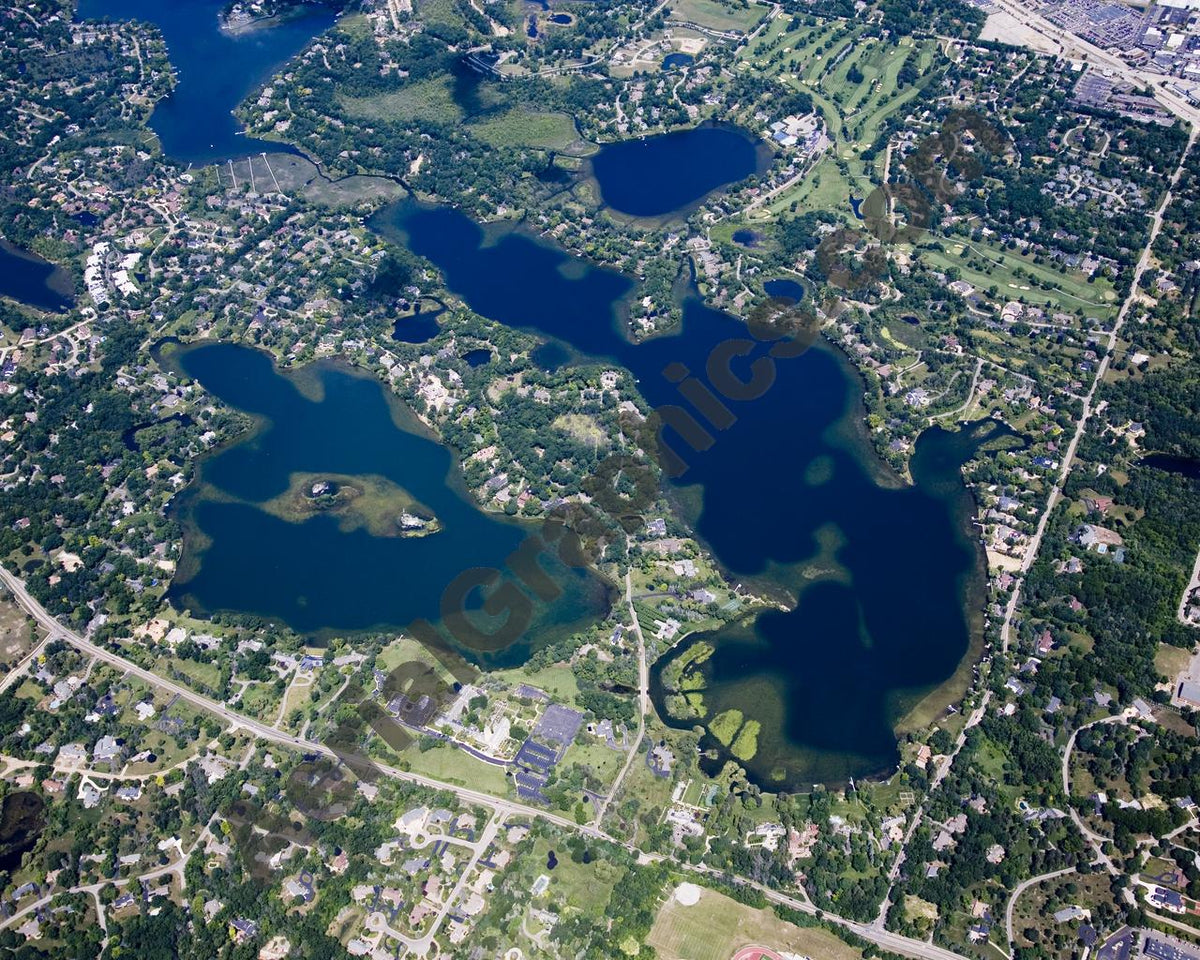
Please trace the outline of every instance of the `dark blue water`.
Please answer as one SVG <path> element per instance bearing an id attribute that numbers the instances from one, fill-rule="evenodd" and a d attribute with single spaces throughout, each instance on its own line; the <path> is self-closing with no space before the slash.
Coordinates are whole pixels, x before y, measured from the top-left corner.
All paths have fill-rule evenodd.
<path id="1" fill-rule="evenodd" d="M 859 220 L 863 220 L 860 208 L 865 198 L 856 198 L 852 196 L 848 198 L 854 216 Z"/>
<path id="2" fill-rule="evenodd" d="M 548 372 L 554 372 L 569 363 L 571 359 L 570 353 L 560 343 L 549 341 L 535 348 L 531 354 L 531 359 L 539 368 Z"/>
<path id="3" fill-rule="evenodd" d="M 437 305 L 431 309 L 419 302 L 416 306 L 414 313 L 408 316 L 399 318 L 394 322 L 392 337 L 393 341 L 415 344 L 424 343 L 433 338 L 440 330 L 436 318 L 444 313 L 444 307 Z"/>
<path id="4" fill-rule="evenodd" d="M 491 350 L 486 348 L 480 348 L 471 350 L 463 354 L 462 358 L 471 368 L 477 368 L 486 364 L 491 361 L 493 355 Z"/>
<path id="5" fill-rule="evenodd" d="M 732 240 L 736 243 L 749 248 L 757 246 L 760 239 L 759 234 L 752 230 L 744 229 L 739 229 L 732 234 Z"/>
<path id="6" fill-rule="evenodd" d="M 63 312 L 74 306 L 74 298 L 70 295 L 72 286 L 70 276 L 61 268 L 33 254 L 0 240 L 0 295 L 46 312 Z"/>
<path id="7" fill-rule="evenodd" d="M 906 487 L 888 476 L 861 434 L 861 383 L 841 355 L 823 346 L 791 359 L 768 359 L 768 345 L 744 341 L 749 355 L 728 365 L 734 374 L 748 381 L 752 362 L 774 370 L 775 382 L 759 400 L 724 401 L 735 422 L 725 431 L 710 428 L 712 446 L 698 452 L 669 430 L 664 439 L 687 464 L 678 495 L 695 506 L 695 527 L 726 569 L 767 589 L 799 596 L 793 610 L 761 614 L 749 626 L 721 631 L 706 673 L 709 717 L 734 706 L 764 723 L 758 753 L 746 766 L 760 783 L 789 788 L 881 772 L 898 758 L 893 726 L 908 707 L 952 674 L 965 654 L 982 605 L 982 554 L 970 534 L 971 503 L 958 470 L 997 426 L 989 421 L 973 432 L 934 431 L 923 436 L 913 466 L 915 485 Z M 438 265 L 453 290 L 481 315 L 566 341 L 577 351 L 620 364 L 632 372 L 651 406 L 689 406 L 663 372 L 672 363 L 704 376 L 712 356 L 731 340 L 745 341 L 745 325 L 691 297 L 685 303 L 682 330 L 634 346 L 620 333 L 619 308 L 633 287 L 626 277 L 577 262 L 563 252 L 514 231 L 489 234 L 456 211 L 399 205 L 376 215 L 371 225 Z M 664 691 L 656 690 L 661 713 Z"/>
<path id="8" fill-rule="evenodd" d="M 201 164 L 263 152 L 295 151 L 283 144 L 246 138 L 231 111 L 272 75 L 275 69 L 300 52 L 311 39 L 331 26 L 336 17 L 322 7 L 306 7 L 303 14 L 266 27 L 231 36 L 219 31 L 218 14 L 225 2 L 217 0 L 79 0 L 77 15 L 79 19 L 134 19 L 157 24 L 166 40 L 170 61 L 177 72 L 178 83 L 172 94 L 156 106 L 149 125 L 160 138 L 165 154 L 180 161 Z"/>
<path id="9" fill-rule="evenodd" d="M 1139 464 L 1179 475 L 1194 480 L 1200 480 L 1200 461 L 1186 457 L 1157 453 L 1147 455 L 1140 460 Z"/>
<path id="10" fill-rule="evenodd" d="M 683 212 L 718 188 L 744 179 L 755 173 L 765 161 L 755 141 L 738 129 L 726 126 L 703 126 L 697 128 L 644 138 L 619 141 L 604 145 L 591 160 L 592 173 L 598 184 L 603 203 L 618 212 L 637 217 L 654 217 Z"/>
<path id="11" fill-rule="evenodd" d="M 413 418 L 386 397 L 378 381 L 333 363 L 316 363 L 295 376 L 278 373 L 268 355 L 244 346 L 222 343 L 183 349 L 172 361 L 221 400 L 260 419 L 253 434 L 202 461 L 199 480 L 180 501 L 179 512 L 186 529 L 184 562 L 168 596 L 180 608 L 208 614 L 222 610 L 248 612 L 283 621 L 301 632 L 401 627 L 420 616 L 437 622 L 444 588 L 471 567 L 507 568 L 505 560 L 532 528 L 480 510 L 458 482 L 459 470 L 446 447 L 423 433 Z M 256 507 L 286 491 L 294 471 L 384 477 L 399 485 L 435 513 L 443 529 L 426 537 L 384 537 L 340 529 L 337 517 L 321 514 L 293 524 Z M 556 581 L 566 590 L 560 602 L 542 610 L 538 640 L 545 639 L 552 627 L 601 610 L 605 588 L 558 564 Z M 518 662 L 528 655 L 533 637 L 529 634 L 496 662 Z"/>
<path id="12" fill-rule="evenodd" d="M 798 302 L 804 298 L 804 287 L 798 282 L 791 279 L 782 278 L 766 281 L 763 286 L 765 293 L 771 297 L 785 299 Z"/>
<path id="13" fill-rule="evenodd" d="M 665 71 L 669 71 L 690 65 L 694 60 L 693 56 L 689 54 L 678 52 L 666 55 L 661 64 L 661 69 Z"/>
<path id="14" fill-rule="evenodd" d="M 566 25 L 571 23 L 573 18 L 567 14 L 558 13 L 553 15 L 549 18 L 552 23 L 560 25 Z"/>

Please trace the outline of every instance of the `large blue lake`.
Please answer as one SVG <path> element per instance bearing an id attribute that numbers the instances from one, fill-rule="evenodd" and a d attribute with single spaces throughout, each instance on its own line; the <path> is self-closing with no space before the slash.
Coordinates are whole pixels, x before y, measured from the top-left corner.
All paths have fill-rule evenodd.
<path id="1" fill-rule="evenodd" d="M 955 675 L 981 629 L 984 558 L 969 524 L 973 506 L 961 480 L 960 465 L 1002 431 L 990 421 L 960 432 L 929 430 L 918 444 L 909 485 L 888 473 L 863 434 L 862 384 L 842 355 L 820 344 L 797 357 L 769 357 L 770 344 L 746 341 L 746 354 L 728 360 L 729 371 L 748 381 L 753 369 L 772 368 L 773 385 L 757 400 L 725 400 L 731 422 L 698 452 L 670 432 L 666 439 L 687 461 L 671 493 L 729 575 L 788 603 L 700 640 L 716 645 L 702 669 L 707 718 L 734 708 L 763 725 L 757 751 L 745 766 L 766 788 L 791 789 L 881 772 L 897 763 L 896 725 L 909 710 Z M 172 600 L 199 612 L 253 612 L 309 632 L 403 626 L 414 617 L 437 618 L 443 588 L 468 566 L 500 567 L 527 530 L 478 510 L 461 488 L 450 453 L 410 423 L 378 383 L 330 363 L 283 375 L 264 356 L 242 347 L 204 346 L 183 352 L 178 363 L 215 395 L 256 417 L 250 435 L 206 460 L 180 507 L 189 538 Z M 704 379 L 713 355 L 747 334 L 745 324 L 688 297 L 681 330 L 636 346 L 624 338 L 621 319 L 634 283 L 509 228 L 488 233 L 456 211 L 400 204 L 374 217 L 371 225 L 438 265 L 451 289 L 484 317 L 545 335 L 559 364 L 580 353 L 628 367 L 652 406 L 686 405 L 674 381 L 685 373 Z M 217 0 L 81 0 L 80 16 L 140 17 L 160 23 L 182 82 L 176 94 L 157 109 L 152 122 L 170 155 L 197 163 L 272 148 L 241 138 L 229 110 L 330 20 L 318 15 L 234 39 L 216 31 Z M 607 207 L 634 217 L 678 216 L 710 192 L 752 174 L 764 163 L 763 149 L 737 130 L 706 128 L 602 147 L 591 168 Z M 344 530 L 328 515 L 291 523 L 260 508 L 287 489 L 296 472 L 387 478 L 434 511 L 444 529 L 423 539 Z M 563 571 L 567 593 L 502 660 L 516 663 L 546 636 L 607 608 L 603 584 Z M 655 699 L 664 708 L 663 670 L 693 639 L 654 666 Z M 711 734 L 702 742 L 718 767 L 729 755 Z"/>
<path id="2" fill-rule="evenodd" d="M 882 772 L 897 762 L 896 723 L 916 704 L 955 674 L 982 624 L 983 553 L 971 533 L 972 501 L 961 480 L 960 466 L 1003 429 L 991 421 L 961 432 L 933 430 L 922 437 L 912 465 L 914 484 L 902 483 L 879 462 L 863 433 L 862 383 L 839 352 L 820 344 L 798 357 L 774 360 L 775 381 L 763 397 L 749 402 L 725 401 L 735 421 L 699 453 L 668 432 L 668 442 L 687 459 L 675 492 L 705 542 L 732 576 L 795 600 L 790 609 L 765 612 L 750 622 L 707 637 L 717 648 L 703 669 L 708 717 L 733 708 L 763 723 L 758 752 L 746 766 L 762 785 L 788 789 Z M 745 324 L 692 298 L 685 302 L 682 330 L 634 346 L 621 332 L 621 306 L 633 287 L 626 277 L 576 261 L 562 251 L 511 229 L 486 231 L 456 211 L 401 204 L 377 214 L 371 225 L 437 264 L 451 287 L 478 313 L 512 326 L 538 331 L 588 355 L 606 358 L 633 371 L 642 393 L 654 407 L 684 402 L 664 370 L 675 363 L 703 377 L 715 349 L 746 336 Z M 748 353 L 730 366 L 744 380 L 771 345 L 747 341 Z M 656 700 L 663 707 L 661 674 L 670 656 L 655 666 Z M 722 762 L 729 754 L 710 736 L 703 743 Z"/>
<path id="3" fill-rule="evenodd" d="M 626 139 L 603 145 L 590 162 L 603 204 L 620 213 L 639 218 L 650 218 L 681 214 L 716 189 L 744 179 L 765 168 L 770 158 L 769 151 L 740 129 L 723 125 L 704 125 L 694 128 L 650 137 Z"/>
<path id="4" fill-rule="evenodd" d="M 342 364 L 325 361 L 288 374 L 275 369 L 269 355 L 247 347 L 218 342 L 183 349 L 168 361 L 223 401 L 256 418 L 251 434 L 201 461 L 199 481 L 184 493 L 176 509 L 185 526 L 185 561 L 168 594 L 175 605 L 204 615 L 222 611 L 250 612 L 309 633 L 399 627 L 421 618 L 437 623 L 444 589 L 460 574 L 475 567 L 508 569 L 507 557 L 535 528 L 478 509 L 465 489 L 452 456 L 377 381 Z M 285 492 L 296 473 L 386 479 L 404 490 L 436 515 L 442 529 L 426 537 L 376 536 L 364 529 L 345 530 L 334 515 L 318 514 L 298 522 L 269 513 L 262 506 Z M 490 662 L 519 662 L 559 627 L 607 610 L 607 586 L 542 555 L 564 592 L 556 603 L 538 608 L 535 628 Z"/>
<path id="5" fill-rule="evenodd" d="M 47 312 L 62 312 L 70 309 L 74 302 L 70 275 L 63 269 L 33 254 L 16 247 L 0 238 L 0 295 Z"/>
<path id="6" fill-rule="evenodd" d="M 309 40 L 332 25 L 335 16 L 323 7 L 309 7 L 305 13 L 262 28 L 230 36 L 219 29 L 218 15 L 225 3 L 217 0 L 80 0 L 77 11 L 78 19 L 128 19 L 154 23 L 161 29 L 179 82 L 171 95 L 156 106 L 149 124 L 160 139 L 165 153 L 176 160 L 198 164 L 293 148 L 246 137 L 231 111 L 253 90 L 268 79 L 276 69 L 301 50 Z"/>

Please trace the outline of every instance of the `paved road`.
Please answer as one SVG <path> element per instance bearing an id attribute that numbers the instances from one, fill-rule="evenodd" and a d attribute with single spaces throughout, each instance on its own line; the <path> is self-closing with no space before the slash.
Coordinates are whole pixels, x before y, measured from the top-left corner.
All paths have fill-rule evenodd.
<path id="1" fill-rule="evenodd" d="M 1013 918 L 1016 903 L 1018 899 L 1025 890 L 1040 883 L 1076 872 L 1074 867 L 1069 867 L 1030 878 L 1019 884 L 1014 890 L 1006 905 L 1005 924 L 1007 939 L 1011 951 L 1014 945 Z"/>
<path id="2" fill-rule="evenodd" d="M 594 822 L 597 827 L 601 825 L 607 809 L 618 792 L 621 784 L 638 755 L 645 731 L 645 720 L 649 711 L 648 678 L 648 665 L 646 659 L 644 638 L 633 603 L 631 579 L 631 572 L 627 571 L 625 578 L 625 596 L 628 613 L 632 620 L 632 628 L 637 640 L 638 650 L 639 698 L 638 732 L 625 763 L 614 781 L 608 794 L 598 806 Z"/>
<path id="3" fill-rule="evenodd" d="M 1019 602 L 1025 576 L 1035 561 L 1052 512 L 1062 495 L 1062 491 L 1073 466 L 1076 453 L 1093 410 L 1095 395 L 1109 367 L 1119 334 L 1138 296 L 1140 280 L 1149 263 L 1154 243 L 1161 229 L 1164 214 L 1172 199 L 1172 193 L 1183 171 L 1185 163 L 1196 141 L 1200 127 L 1194 121 L 1188 141 L 1159 206 L 1154 213 L 1147 242 L 1136 266 L 1129 293 L 1121 307 L 1108 338 L 1107 351 L 1098 366 L 1090 388 L 1083 399 L 1083 409 L 1074 434 L 1063 456 L 1058 477 L 1047 499 L 1047 504 L 1025 554 L 1007 605 L 1000 632 L 1002 650 L 1007 651 L 1010 640 L 1011 625 Z M 1000 0 L 1006 10 L 1008 0 Z"/>
<path id="4" fill-rule="evenodd" d="M 117 654 L 95 644 L 59 623 L 27 592 L 24 582 L 0 565 L 0 579 L 13 593 L 18 602 L 55 638 L 61 638 L 94 657 L 170 692 L 197 709 L 216 714 L 233 728 L 245 730 L 264 740 L 336 759 L 335 752 L 323 744 L 284 732 L 268 724 L 240 714 L 224 705 L 140 667 Z M 503 812 L 541 818 L 595 837 L 610 839 L 599 828 L 581 827 L 573 821 L 540 808 L 497 798 L 487 793 L 449 784 L 383 764 L 375 764 L 380 772 L 395 779 L 416 783 L 436 789 L 450 789 L 463 799 Z"/>
<path id="5" fill-rule="evenodd" d="M 289 734 L 230 710 L 225 706 L 150 672 L 99 646 L 60 624 L 26 590 L 24 582 L 0 565 L 0 581 L 8 586 L 18 603 L 49 631 L 51 638 L 60 638 L 115 667 L 169 691 L 196 708 L 216 714 L 231 725 L 245 730 L 263 739 L 300 750 L 335 757 L 334 752 L 322 744 Z M 629 843 L 623 843 L 592 824 L 582 825 L 546 810 L 397 769 L 386 764 L 377 764 L 378 770 L 385 776 L 453 792 L 460 798 L 494 810 L 496 823 L 514 814 L 541 819 L 566 829 L 622 846 L 637 856 L 640 863 L 662 862 L 667 857 L 645 853 Z M 919 960 L 965 960 L 952 951 L 918 940 L 901 936 L 876 927 L 847 920 L 825 912 L 825 919 L 896 953 Z M 813 914 L 818 912 L 811 903 L 745 880 L 740 880 L 762 891 L 769 901 Z M 678 867 L 705 873 L 713 871 L 677 862 Z"/>
<path id="6" fill-rule="evenodd" d="M 1058 47 L 1058 55 L 1085 62 L 1094 67 L 1118 76 L 1139 88 L 1152 87 L 1156 99 L 1168 110 L 1195 127 L 1200 123 L 1200 109 L 1165 88 L 1165 84 L 1171 79 L 1162 74 L 1136 69 L 1118 56 L 1079 37 L 1056 25 L 1029 7 L 1015 0 L 993 0 L 996 7 L 1009 14 L 1026 27 L 1047 38 Z"/>

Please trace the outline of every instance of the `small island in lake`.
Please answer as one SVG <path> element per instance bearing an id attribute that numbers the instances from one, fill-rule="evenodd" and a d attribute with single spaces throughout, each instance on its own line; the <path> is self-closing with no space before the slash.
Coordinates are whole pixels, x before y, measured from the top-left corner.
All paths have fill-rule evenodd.
<path id="1" fill-rule="evenodd" d="M 322 513 L 338 517 L 341 529 L 346 532 L 363 529 L 375 537 L 422 537 L 441 531 L 441 525 L 433 511 L 419 502 L 406 490 L 384 477 L 309 473 L 292 473 L 288 490 L 260 506 L 264 511 L 289 522 L 300 523 Z"/>

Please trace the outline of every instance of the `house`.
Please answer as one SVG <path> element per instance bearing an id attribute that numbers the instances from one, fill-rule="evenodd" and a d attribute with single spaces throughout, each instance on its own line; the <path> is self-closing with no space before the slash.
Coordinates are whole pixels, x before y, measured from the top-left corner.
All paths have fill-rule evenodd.
<path id="1" fill-rule="evenodd" d="M 85 763 L 87 758 L 87 754 L 85 746 L 79 743 L 64 744 L 58 751 L 57 759 L 59 763 L 65 765 L 77 765 Z"/>
<path id="2" fill-rule="evenodd" d="M 1063 908 L 1053 914 L 1054 918 L 1057 923 L 1063 923 L 1072 922 L 1087 916 L 1087 911 L 1076 905 Z"/>
<path id="3" fill-rule="evenodd" d="M 99 803 L 102 797 L 101 791 L 89 780 L 85 778 L 80 786 L 77 797 L 82 803 L 85 809 L 94 809 Z"/>
<path id="4" fill-rule="evenodd" d="M 1111 548 L 1123 546 L 1124 542 L 1122 537 L 1115 531 L 1093 524 L 1082 524 L 1071 537 L 1079 544 L 1090 550 L 1094 549 L 1098 552 L 1105 553 Z"/>
<path id="5" fill-rule="evenodd" d="M 236 918 L 230 922 L 230 935 L 236 944 L 240 944 L 254 938 L 258 932 L 258 927 L 256 923 L 250 920 L 243 918 Z"/>
<path id="6" fill-rule="evenodd" d="M 110 735 L 106 735 L 98 740 L 93 749 L 93 759 L 96 764 L 106 764 L 110 766 L 117 766 L 123 761 L 123 743 Z"/>
<path id="7" fill-rule="evenodd" d="M 314 891 L 311 884 L 299 879 L 292 878 L 287 880 L 284 885 L 285 896 L 290 899 L 299 899 L 306 903 L 312 900 L 314 895 Z"/>
<path id="8" fill-rule="evenodd" d="M 411 876 L 413 876 L 429 868 L 431 861 L 426 857 L 418 857 L 407 860 L 401 865 L 401 869 Z"/>

